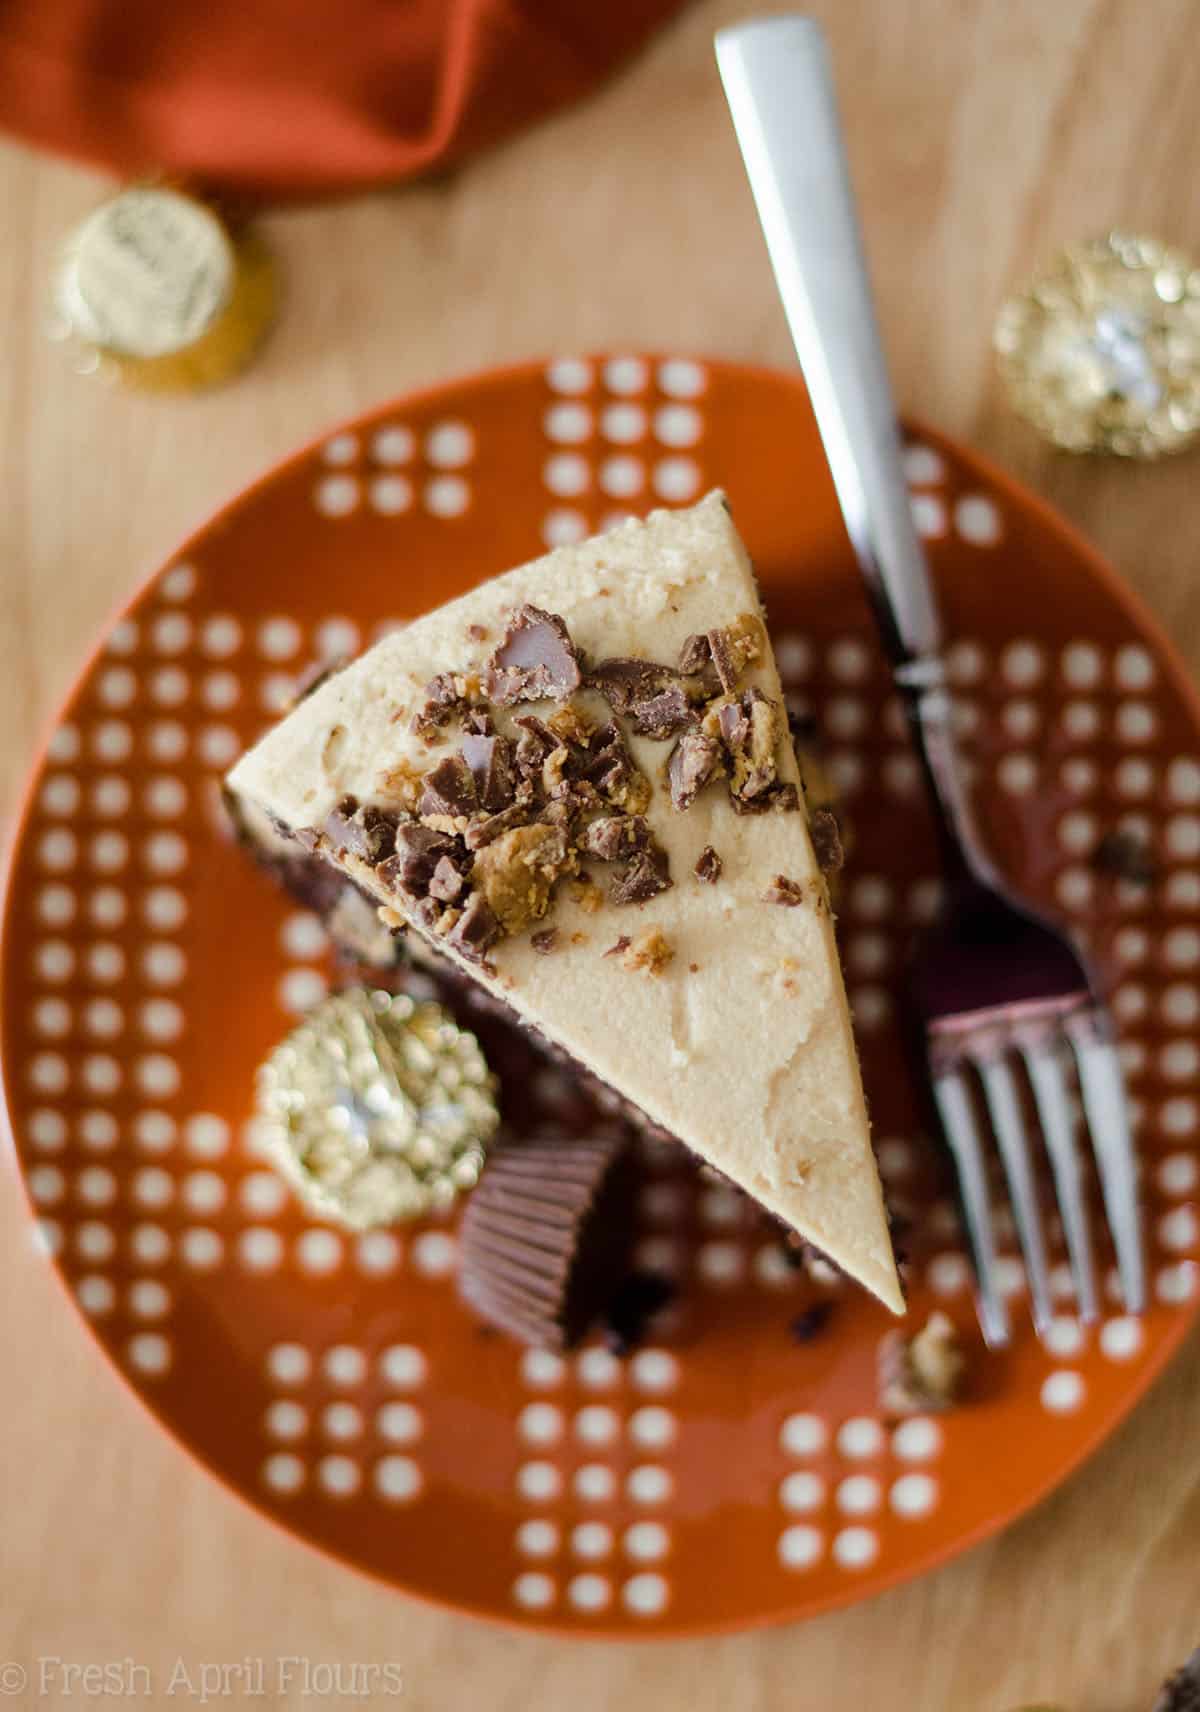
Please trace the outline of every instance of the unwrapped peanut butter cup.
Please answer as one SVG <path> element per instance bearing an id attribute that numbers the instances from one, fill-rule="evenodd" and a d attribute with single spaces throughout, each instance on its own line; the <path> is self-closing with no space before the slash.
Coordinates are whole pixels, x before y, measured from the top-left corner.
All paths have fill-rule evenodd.
<path id="1" fill-rule="evenodd" d="M 618 1133 L 583 1137 L 546 1136 L 496 1147 L 465 1210 L 461 1224 L 459 1288 L 464 1299 L 481 1318 L 526 1343 L 541 1348 L 564 1349 L 578 1341 L 608 1305 L 626 1270 L 633 1226 L 632 1209 L 635 1173 L 626 1135 Z"/>

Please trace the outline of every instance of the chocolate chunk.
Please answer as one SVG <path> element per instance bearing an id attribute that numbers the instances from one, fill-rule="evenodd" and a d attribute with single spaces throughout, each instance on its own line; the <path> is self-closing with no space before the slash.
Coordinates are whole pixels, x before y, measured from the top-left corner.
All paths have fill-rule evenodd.
<path id="1" fill-rule="evenodd" d="M 492 656 L 485 679 L 488 695 L 497 705 L 506 706 L 524 700 L 563 699 L 580 686 L 582 677 L 576 652 L 562 618 L 527 604 L 514 614 L 503 640 Z"/>
<path id="2" fill-rule="evenodd" d="M 395 853 L 379 864 L 377 871 L 380 880 L 391 889 L 400 891 L 411 897 L 425 897 L 435 872 L 442 860 L 450 857 L 455 847 L 451 837 L 414 822 L 401 822 L 394 834 Z"/>
<path id="3" fill-rule="evenodd" d="M 449 671 L 435 676 L 424 688 L 424 700 L 413 715 L 412 728 L 418 735 L 428 737 L 470 706 L 471 700 L 466 679 Z"/>
<path id="4" fill-rule="evenodd" d="M 743 693 L 742 705 L 749 727 L 745 751 L 734 770 L 734 794 L 746 801 L 768 792 L 777 780 L 775 751 L 778 731 L 775 706 L 757 690 L 753 688 Z"/>
<path id="5" fill-rule="evenodd" d="M 721 738 L 731 751 L 738 752 L 748 747 L 750 734 L 750 723 L 747 713 L 739 703 L 731 702 L 722 707 L 718 714 L 718 722 Z"/>
<path id="6" fill-rule="evenodd" d="M 682 730 L 694 722 L 696 715 L 682 686 L 676 683 L 668 685 L 655 695 L 635 704 L 632 713 L 634 728 L 638 733 L 656 740 L 664 740 Z"/>
<path id="7" fill-rule="evenodd" d="M 705 734 L 719 736 L 725 746 L 732 768 L 730 793 L 736 813 L 753 813 L 794 808 L 798 803 L 798 793 L 793 785 L 782 783 L 778 777 L 776 751 L 781 725 L 779 708 L 754 686 L 735 699 L 718 704 L 705 715 L 703 726 Z"/>
<path id="8" fill-rule="evenodd" d="M 414 920 L 429 933 L 437 932 L 445 907 L 435 899 L 425 896 L 415 903 L 411 912 Z"/>
<path id="9" fill-rule="evenodd" d="M 723 869 L 722 859 L 712 846 L 705 846 L 695 864 L 694 873 L 699 880 L 713 885 L 719 879 Z"/>
<path id="10" fill-rule="evenodd" d="M 662 740 L 685 728 L 696 717 L 679 674 L 673 668 L 650 661 L 628 658 L 613 658 L 600 663 L 589 675 L 588 683 L 602 694 L 617 712 L 630 718 L 639 734 Z"/>
<path id="11" fill-rule="evenodd" d="M 830 874 L 839 871 L 844 863 L 845 856 L 836 815 L 828 809 L 818 808 L 811 814 L 809 822 L 809 833 L 817 863 L 823 873 Z"/>
<path id="12" fill-rule="evenodd" d="M 605 1313 L 606 1340 L 613 1353 L 626 1356 L 646 1338 L 649 1320 L 673 1301 L 678 1288 L 666 1275 L 646 1270 L 629 1273 L 616 1291 Z"/>
<path id="13" fill-rule="evenodd" d="M 800 801 L 799 793 L 796 786 L 790 783 L 777 782 L 750 799 L 742 798 L 731 792 L 731 801 L 735 813 L 741 815 L 759 814 L 769 812 L 790 812 L 798 809 Z"/>
<path id="14" fill-rule="evenodd" d="M 1164 1683 L 1154 1704 L 1153 1712 L 1200 1712 L 1200 1649 L 1197 1649 L 1183 1666 Z"/>
<path id="15" fill-rule="evenodd" d="M 351 855 L 373 866 L 379 863 L 390 853 L 398 822 L 396 815 L 371 805 L 360 805 L 354 796 L 344 796 L 327 817 L 324 826 L 324 833 L 331 846 L 340 853 Z"/>
<path id="16" fill-rule="evenodd" d="M 672 668 L 646 660 L 630 658 L 611 658 L 600 663 L 589 672 L 587 683 L 602 694 L 616 712 L 625 715 L 634 715 L 638 704 L 651 700 L 672 682 L 678 680 L 678 674 Z"/>
<path id="17" fill-rule="evenodd" d="M 455 754 L 444 759 L 425 776 L 418 807 L 421 818 L 438 817 L 457 819 L 471 816 L 479 807 L 474 777 L 468 764 L 462 754 Z"/>
<path id="18" fill-rule="evenodd" d="M 576 793 L 575 788 L 568 785 L 562 788 L 559 795 L 544 807 L 538 817 L 542 823 L 560 828 L 569 835 L 583 809 L 587 806 L 590 799 L 586 799 Z"/>
<path id="19" fill-rule="evenodd" d="M 530 740 L 529 754 L 536 752 L 539 765 L 546 756 L 559 746 L 559 739 L 546 723 L 536 715 L 525 714 L 516 717 L 514 723 Z"/>
<path id="20" fill-rule="evenodd" d="M 763 901 L 788 907 L 796 907 L 803 904 L 806 898 L 806 890 L 801 883 L 781 874 L 776 874 L 763 895 Z"/>
<path id="21" fill-rule="evenodd" d="M 723 690 L 727 693 L 732 693 L 736 686 L 738 675 L 735 659 L 729 646 L 726 632 L 718 628 L 708 633 L 708 639 L 714 665 Z"/>
<path id="22" fill-rule="evenodd" d="M 609 815 L 598 818 L 583 829 L 578 840 L 580 849 L 601 861 L 611 862 L 623 859 L 646 847 L 650 840 L 650 829 L 644 817 L 637 815 Z"/>
<path id="23" fill-rule="evenodd" d="M 534 933 L 531 937 L 530 943 L 535 952 L 541 955 L 547 955 L 555 949 L 559 939 L 558 929 L 552 928 Z"/>
<path id="24" fill-rule="evenodd" d="M 486 952 L 502 934 L 501 924 L 481 894 L 474 894 L 446 937 L 446 944 L 456 950 L 465 960 L 481 964 L 486 961 Z"/>
<path id="25" fill-rule="evenodd" d="M 480 708 L 471 708 L 463 715 L 463 725 L 466 732 L 480 736 L 489 736 L 495 733 L 495 725 L 489 713 Z"/>
<path id="26" fill-rule="evenodd" d="M 632 942 L 630 936 L 622 935 L 602 954 L 606 957 L 621 955 L 628 949 Z"/>
<path id="27" fill-rule="evenodd" d="M 614 880 L 609 890 L 609 899 L 615 904 L 642 903 L 671 887 L 667 853 L 655 845 L 636 853 Z"/>
<path id="28" fill-rule="evenodd" d="M 481 849 L 512 828 L 527 823 L 530 817 L 530 811 L 527 804 L 519 802 L 491 816 L 479 815 L 472 817 L 463 836 L 467 849 L 473 851 Z"/>
<path id="29" fill-rule="evenodd" d="M 581 771 L 581 777 L 598 784 L 603 778 L 607 770 L 617 762 L 632 764 L 620 729 L 615 722 L 610 722 L 593 733 Z"/>
<path id="30" fill-rule="evenodd" d="M 500 735 L 468 732 L 463 735 L 461 754 L 471 772 L 480 806 L 489 813 L 497 813 L 511 804 L 515 790 L 513 763 L 513 745 L 510 739 Z"/>
<path id="31" fill-rule="evenodd" d="M 606 727 L 594 739 L 588 758 L 583 767 L 581 776 L 606 794 L 610 780 L 618 774 L 632 770 L 632 760 L 618 729 L 614 724 Z"/>
<path id="32" fill-rule="evenodd" d="M 811 1342 L 824 1331 L 834 1313 L 835 1305 L 832 1300 L 823 1300 L 812 1303 L 789 1322 L 789 1331 L 792 1338 L 797 1342 L 802 1344 Z"/>
<path id="33" fill-rule="evenodd" d="M 515 764 L 520 778 L 533 788 L 540 789 L 542 783 L 541 774 L 545 760 L 559 745 L 557 739 L 543 721 L 532 715 L 520 716 L 516 721 L 521 733 L 517 740 L 515 754 Z"/>
<path id="34" fill-rule="evenodd" d="M 679 671 L 686 675 L 699 675 L 712 661 L 712 653 L 708 637 L 700 632 L 686 638 L 681 648 L 679 656 Z"/>
<path id="35" fill-rule="evenodd" d="M 465 883 L 462 875 L 450 857 L 443 855 L 438 860 L 429 882 L 429 895 L 445 903 L 453 903 L 459 898 Z"/>
<path id="36" fill-rule="evenodd" d="M 685 732 L 674 747 L 668 765 L 668 778 L 672 804 L 677 810 L 684 811 L 688 809 L 700 791 L 715 774 L 720 765 L 721 755 L 720 745 L 715 739 L 700 732 Z"/>
<path id="37" fill-rule="evenodd" d="M 592 768 L 598 765 L 613 752 L 626 753 L 624 738 L 618 723 L 610 720 L 602 726 L 595 728 L 590 739 L 589 754 L 592 758 L 585 769 L 584 776 L 590 777 Z"/>
<path id="38" fill-rule="evenodd" d="M 1100 840 L 1093 857 L 1094 866 L 1102 872 L 1136 885 L 1150 886 L 1158 879 L 1159 868 L 1149 845 L 1135 834 L 1117 829 L 1108 833 Z"/>
<path id="39" fill-rule="evenodd" d="M 731 625 L 710 630 L 706 637 L 721 688 L 728 694 L 733 693 L 743 670 L 748 663 L 758 657 L 761 647 L 759 622 L 750 614 L 741 614 Z"/>

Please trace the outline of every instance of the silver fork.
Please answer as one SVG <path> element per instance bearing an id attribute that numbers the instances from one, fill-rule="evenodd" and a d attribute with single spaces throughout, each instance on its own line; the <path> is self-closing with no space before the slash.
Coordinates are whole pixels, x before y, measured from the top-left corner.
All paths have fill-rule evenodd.
<path id="1" fill-rule="evenodd" d="M 1096 1318 L 1099 1308 L 1081 1155 L 1066 1064 L 1073 1055 L 1127 1311 L 1140 1313 L 1145 1303 L 1145 1267 L 1139 1218 L 1136 1162 L 1112 1022 L 1084 960 L 1063 931 L 1046 921 L 1004 883 L 985 850 L 970 814 L 955 746 L 938 611 L 912 516 L 892 398 L 871 296 L 824 39 L 816 21 L 795 15 L 750 21 L 716 35 L 717 59 L 777 281 L 851 540 L 866 582 L 933 808 L 944 880 L 944 903 L 914 960 L 912 991 L 936 1105 L 955 1168 L 984 1336 L 992 1346 L 1008 1342 L 1011 1326 L 999 1275 L 979 1094 L 1000 1155 L 1024 1262 L 1035 1325 L 1042 1334 L 1054 1314 L 1035 1160 L 1021 1087 L 1023 1067 L 1049 1162 L 1081 1317 Z"/>

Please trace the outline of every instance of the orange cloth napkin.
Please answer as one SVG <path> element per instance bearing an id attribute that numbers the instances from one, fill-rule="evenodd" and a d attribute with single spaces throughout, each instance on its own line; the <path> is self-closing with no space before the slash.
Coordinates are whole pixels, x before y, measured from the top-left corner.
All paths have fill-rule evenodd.
<path id="1" fill-rule="evenodd" d="M 579 96 L 632 52 L 683 0 L 146 0 L 0 0 L 0 125 L 38 144 L 132 175 L 162 170 L 215 189 L 275 197 L 328 192 L 407 177 L 452 163 Z"/>

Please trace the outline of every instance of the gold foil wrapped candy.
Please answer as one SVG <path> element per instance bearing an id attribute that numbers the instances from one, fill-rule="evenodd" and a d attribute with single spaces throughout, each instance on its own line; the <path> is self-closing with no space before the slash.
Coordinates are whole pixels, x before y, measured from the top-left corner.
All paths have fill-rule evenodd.
<path id="1" fill-rule="evenodd" d="M 193 390 L 227 379 L 248 361 L 275 316 L 277 279 L 270 254 L 252 232 L 233 235 L 213 208 L 178 189 L 160 184 L 128 187 L 94 210 L 67 239 L 54 282 L 52 336 L 74 347 L 77 367 L 146 390 Z"/>
<path id="2" fill-rule="evenodd" d="M 474 1187 L 499 1120 L 495 1082 L 476 1039 L 437 1003 L 355 987 L 334 995 L 313 1009 L 259 1070 L 257 1094 L 262 1149 L 312 1212 L 359 1230 L 447 1209 L 461 1192 Z"/>
<path id="3" fill-rule="evenodd" d="M 1002 374 L 1016 410 L 1055 444 L 1067 450 L 1106 452 L 1137 458 L 1152 458 L 1181 449 L 1200 434 L 1200 270 L 1185 257 L 1154 239 L 1115 232 L 1106 237 L 1065 249 L 1045 272 L 1003 305 L 994 334 Z"/>

